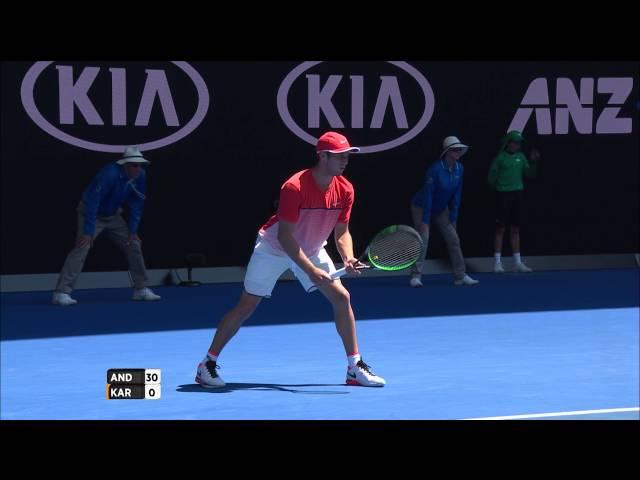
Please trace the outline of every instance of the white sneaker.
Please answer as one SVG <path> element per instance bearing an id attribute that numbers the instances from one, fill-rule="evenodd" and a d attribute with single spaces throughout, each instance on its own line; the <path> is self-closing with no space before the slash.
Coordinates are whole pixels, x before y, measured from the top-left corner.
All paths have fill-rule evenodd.
<path id="1" fill-rule="evenodd" d="M 518 263 L 516 263 L 513 268 L 513 271 L 517 273 L 529 273 L 533 271 L 532 269 L 527 266 L 522 262 Z"/>
<path id="2" fill-rule="evenodd" d="M 216 370 L 220 368 L 215 361 L 206 358 L 198 365 L 195 380 L 200 385 L 205 388 L 212 388 L 223 387 L 226 385 L 222 378 L 217 374 Z"/>
<path id="3" fill-rule="evenodd" d="M 415 288 L 418 287 L 422 287 L 423 285 L 421 281 L 420 277 L 414 277 L 412 276 L 410 280 L 410 286 Z"/>
<path id="4" fill-rule="evenodd" d="M 348 368 L 347 372 L 346 383 L 349 385 L 353 385 L 371 387 L 383 387 L 387 382 L 381 377 L 372 372 L 369 366 L 361 359 L 356 365 L 355 367 Z"/>
<path id="5" fill-rule="evenodd" d="M 504 273 L 505 271 L 501 262 L 493 264 L 495 265 L 493 269 L 494 273 Z"/>
<path id="6" fill-rule="evenodd" d="M 135 290 L 133 296 L 133 300 L 140 301 L 140 300 L 147 301 L 156 301 L 161 299 L 161 297 L 155 294 L 150 288 L 144 288 L 139 290 Z"/>
<path id="7" fill-rule="evenodd" d="M 55 304 L 63 306 L 68 306 L 73 305 L 79 303 L 68 294 L 60 292 L 54 292 L 52 299 L 52 304 Z"/>
<path id="8" fill-rule="evenodd" d="M 475 285 L 479 283 L 479 281 L 472 278 L 465 274 L 465 275 L 461 280 L 457 280 L 453 283 L 456 285 Z"/>

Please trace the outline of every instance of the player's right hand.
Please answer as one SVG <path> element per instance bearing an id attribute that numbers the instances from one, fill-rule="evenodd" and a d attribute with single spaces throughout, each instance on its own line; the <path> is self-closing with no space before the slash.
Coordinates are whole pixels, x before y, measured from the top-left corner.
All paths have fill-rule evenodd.
<path id="1" fill-rule="evenodd" d="M 316 285 L 324 284 L 325 283 L 332 282 L 333 280 L 329 274 L 325 271 L 321 269 L 316 267 L 310 272 L 309 276 L 312 282 Z"/>
<path id="2" fill-rule="evenodd" d="M 78 247 L 83 247 L 87 245 L 91 245 L 93 239 L 91 235 L 81 235 L 80 237 L 79 235 L 76 245 Z"/>
<path id="3" fill-rule="evenodd" d="M 350 258 L 344 262 L 344 265 L 347 271 L 347 273 L 352 274 L 360 275 L 361 274 L 360 269 L 366 268 L 368 266 L 357 259 L 355 258 Z"/>

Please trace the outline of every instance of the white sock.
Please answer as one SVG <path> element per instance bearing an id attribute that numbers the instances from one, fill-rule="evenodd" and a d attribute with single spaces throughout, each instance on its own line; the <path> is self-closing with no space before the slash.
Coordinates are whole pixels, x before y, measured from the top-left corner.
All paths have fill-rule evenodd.
<path id="1" fill-rule="evenodd" d="M 349 368 L 351 368 L 355 367 L 357 363 L 361 360 L 361 356 L 359 353 L 355 353 L 351 355 L 348 355 L 348 364 Z"/>
<path id="2" fill-rule="evenodd" d="M 206 356 L 207 359 L 212 361 L 217 362 L 218 356 L 213 354 L 214 353 L 208 352 Z"/>
<path id="3" fill-rule="evenodd" d="M 497 264 L 501 263 L 501 253 L 495 253 L 494 255 L 495 259 L 495 263 Z"/>
<path id="4" fill-rule="evenodd" d="M 520 253 L 513 253 L 513 257 L 515 261 L 516 264 L 520 264 L 521 262 L 521 258 Z"/>

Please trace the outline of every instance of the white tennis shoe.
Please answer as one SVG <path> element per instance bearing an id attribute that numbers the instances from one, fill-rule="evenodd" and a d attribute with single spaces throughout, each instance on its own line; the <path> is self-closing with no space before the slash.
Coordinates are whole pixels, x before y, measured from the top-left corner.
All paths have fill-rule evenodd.
<path id="1" fill-rule="evenodd" d="M 215 361 L 205 358 L 198 366 L 195 381 L 203 387 L 206 388 L 211 388 L 224 387 L 226 384 L 218 374 L 216 370 L 220 368 Z"/>
<path id="2" fill-rule="evenodd" d="M 465 274 L 465 275 L 462 279 L 458 280 L 457 280 L 453 283 L 458 286 L 463 285 L 475 285 L 479 283 L 479 281 L 471 278 L 471 277 Z"/>
<path id="3" fill-rule="evenodd" d="M 52 304 L 55 304 L 63 306 L 68 306 L 78 304 L 77 300 L 73 299 L 69 294 L 61 292 L 54 292 L 52 299 Z"/>
<path id="4" fill-rule="evenodd" d="M 383 387 L 387 382 L 381 377 L 372 372 L 369 366 L 361 359 L 354 367 L 349 367 L 347 371 L 346 382 L 349 385 L 372 387 Z"/>
<path id="5" fill-rule="evenodd" d="M 144 289 L 135 290 L 133 296 L 133 300 L 138 301 L 156 301 L 161 299 L 161 296 L 154 293 L 151 289 L 147 288 L 142 288 Z"/>
<path id="6" fill-rule="evenodd" d="M 517 273 L 529 273 L 534 271 L 522 262 L 519 262 L 514 265 L 513 271 Z"/>

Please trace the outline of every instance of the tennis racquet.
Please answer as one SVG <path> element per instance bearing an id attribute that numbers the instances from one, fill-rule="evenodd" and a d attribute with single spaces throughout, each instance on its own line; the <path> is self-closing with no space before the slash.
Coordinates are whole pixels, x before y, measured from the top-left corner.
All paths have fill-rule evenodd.
<path id="1" fill-rule="evenodd" d="M 423 243 L 420 234 L 412 228 L 406 225 L 393 225 L 387 227 L 378 233 L 369 244 L 366 250 L 359 260 L 361 262 L 366 258 L 370 263 L 361 268 L 374 268 L 386 271 L 395 271 L 405 269 L 411 266 L 419 260 L 422 253 Z M 346 268 L 342 268 L 331 274 L 332 279 L 336 279 L 341 277 L 347 273 Z"/>

